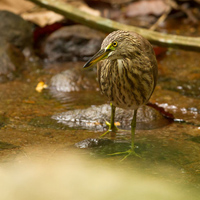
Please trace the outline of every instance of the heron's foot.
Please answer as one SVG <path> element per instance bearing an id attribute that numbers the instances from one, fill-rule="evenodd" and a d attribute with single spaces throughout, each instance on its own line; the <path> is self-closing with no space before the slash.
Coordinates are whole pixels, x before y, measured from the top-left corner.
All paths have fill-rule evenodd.
<path id="1" fill-rule="evenodd" d="M 120 161 L 124 161 L 127 157 L 131 156 L 135 156 L 141 158 L 141 156 L 136 153 L 134 149 L 132 149 L 132 148 L 128 150 L 123 152 L 118 152 L 111 154 L 107 154 L 112 156 L 115 155 L 128 154 L 126 155 L 125 155 L 123 159 Z"/>
<path id="2" fill-rule="evenodd" d="M 107 121 L 105 122 L 108 127 L 109 127 L 107 131 L 100 136 L 101 137 L 102 137 L 111 132 L 116 132 L 118 129 L 116 125 L 111 125 L 111 123 L 110 123 Z"/>

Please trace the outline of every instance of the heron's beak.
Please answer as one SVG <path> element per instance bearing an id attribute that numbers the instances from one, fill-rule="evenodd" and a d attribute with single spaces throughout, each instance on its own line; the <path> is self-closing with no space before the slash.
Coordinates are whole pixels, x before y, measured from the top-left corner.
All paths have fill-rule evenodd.
<path id="1" fill-rule="evenodd" d="M 83 67 L 83 68 L 87 68 L 92 66 L 101 60 L 106 59 L 104 58 L 108 58 L 107 57 L 110 52 L 110 50 L 106 48 L 107 49 L 102 49 L 97 52 L 92 58 L 87 61 Z"/>

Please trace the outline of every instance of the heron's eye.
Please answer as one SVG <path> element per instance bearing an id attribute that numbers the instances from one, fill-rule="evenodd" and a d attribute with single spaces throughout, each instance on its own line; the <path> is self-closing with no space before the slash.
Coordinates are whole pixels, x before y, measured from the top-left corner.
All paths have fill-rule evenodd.
<path id="1" fill-rule="evenodd" d="M 118 44 L 115 40 L 113 43 L 113 47 L 117 47 Z"/>

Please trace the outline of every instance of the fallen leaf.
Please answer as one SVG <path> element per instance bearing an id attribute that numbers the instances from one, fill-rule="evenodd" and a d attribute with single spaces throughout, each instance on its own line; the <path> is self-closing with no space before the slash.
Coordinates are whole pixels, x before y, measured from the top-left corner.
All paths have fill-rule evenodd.
<path id="1" fill-rule="evenodd" d="M 30 12 L 22 13 L 21 16 L 26 20 L 31 21 L 40 26 L 41 27 L 43 27 L 47 25 L 54 24 L 56 22 L 61 21 L 65 18 L 63 16 L 52 11 L 38 11 L 40 12 L 36 12 L 28 13 Z"/>
<path id="2" fill-rule="evenodd" d="M 42 93 L 42 90 L 48 87 L 43 81 L 40 81 L 37 85 L 35 89 L 36 91 L 40 93 L 41 91 Z"/>
<path id="3" fill-rule="evenodd" d="M 25 103 L 30 104 L 35 104 L 35 101 L 31 100 L 24 100 L 21 102 Z"/>
<path id="4" fill-rule="evenodd" d="M 116 126 L 120 126 L 121 125 L 120 122 L 116 122 L 114 123 Z"/>
<path id="5" fill-rule="evenodd" d="M 27 1 L 21 0 L 14 1 L 12 0 L 1 0 L 0 3 L 0 10 L 7 10 L 16 14 L 19 14 L 27 11 L 34 8 L 35 6 L 36 5 L 32 3 Z"/>
<path id="6" fill-rule="evenodd" d="M 166 53 L 167 49 L 168 48 L 163 47 L 159 47 L 157 46 L 153 48 L 156 56 L 162 55 L 162 54 Z"/>

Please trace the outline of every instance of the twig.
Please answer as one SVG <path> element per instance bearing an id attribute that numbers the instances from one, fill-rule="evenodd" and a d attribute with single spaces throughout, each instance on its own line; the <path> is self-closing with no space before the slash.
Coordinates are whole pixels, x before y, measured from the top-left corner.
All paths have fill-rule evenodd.
<path id="1" fill-rule="evenodd" d="M 189 9 L 188 10 L 185 3 L 179 6 L 174 0 L 166 0 L 166 4 L 167 4 L 172 8 L 176 10 L 180 10 L 188 16 L 188 17 L 191 21 L 192 22 L 195 24 L 198 24 L 198 20 Z"/>
<path id="2" fill-rule="evenodd" d="M 171 11 L 171 7 L 169 5 L 166 10 L 156 22 L 156 23 L 153 24 L 150 28 L 150 30 L 156 30 L 156 29 L 159 25 L 160 24 L 163 22 L 164 22 L 168 15 Z"/>
<path id="3" fill-rule="evenodd" d="M 182 4 L 184 5 L 180 6 L 180 10 L 184 12 L 185 12 L 185 13 L 188 17 L 191 22 L 195 24 L 198 24 L 198 20 L 193 14 L 191 11 L 192 10 L 189 10 L 186 6 L 186 4 Z"/>
<path id="4" fill-rule="evenodd" d="M 200 37 L 191 37 L 181 36 L 169 34 L 161 33 L 154 31 L 123 24 L 112 20 L 97 16 L 94 16 L 84 12 L 66 3 L 58 1 L 58 0 L 28 0 L 35 3 L 36 4 L 41 6 L 65 16 L 65 17 L 74 21 L 90 27 L 101 30 L 105 32 L 111 32 L 115 30 L 121 29 L 122 30 L 127 30 L 136 32 L 140 34 L 147 39 L 153 44 L 160 46 L 167 47 L 176 48 L 195 51 L 200 51 Z"/>

